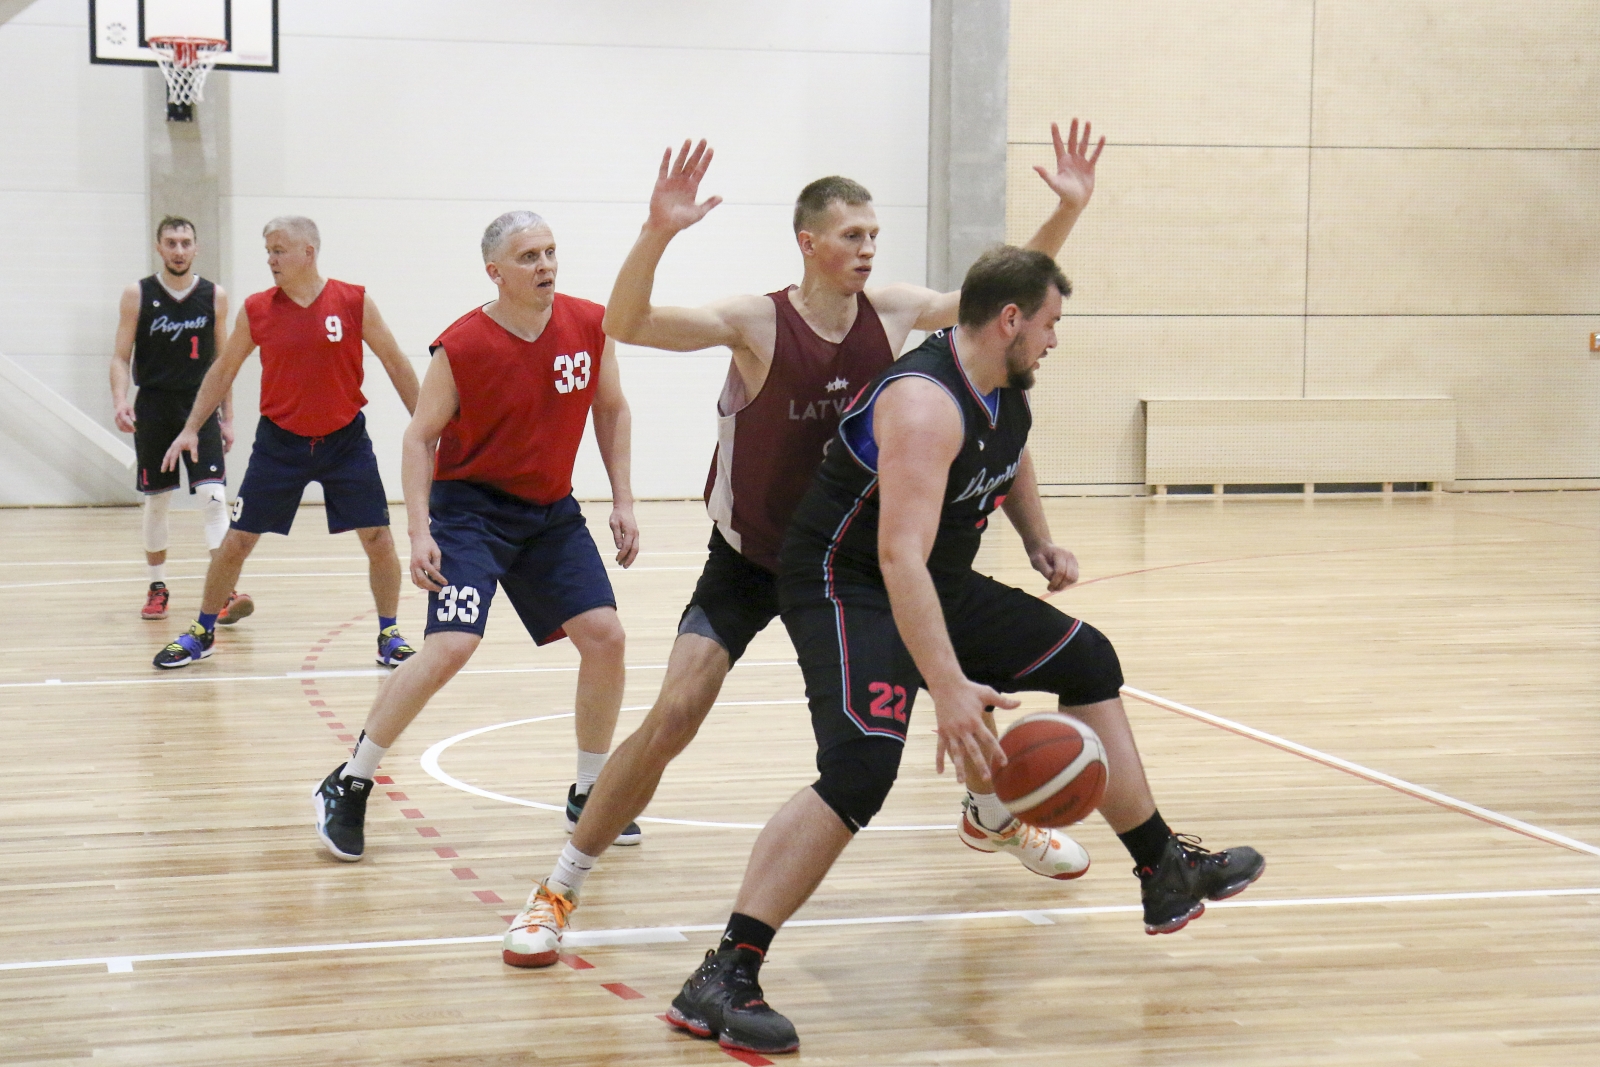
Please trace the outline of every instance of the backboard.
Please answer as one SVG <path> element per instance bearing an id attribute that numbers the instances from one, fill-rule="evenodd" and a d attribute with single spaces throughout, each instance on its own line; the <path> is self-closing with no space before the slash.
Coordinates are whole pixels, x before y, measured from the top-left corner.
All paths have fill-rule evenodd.
<path id="1" fill-rule="evenodd" d="M 278 0 L 89 0 L 90 61 L 103 64 L 158 66 L 154 54 L 148 46 L 149 37 L 182 36 L 226 39 L 230 45 L 214 65 L 217 70 L 272 72 L 278 71 Z"/>

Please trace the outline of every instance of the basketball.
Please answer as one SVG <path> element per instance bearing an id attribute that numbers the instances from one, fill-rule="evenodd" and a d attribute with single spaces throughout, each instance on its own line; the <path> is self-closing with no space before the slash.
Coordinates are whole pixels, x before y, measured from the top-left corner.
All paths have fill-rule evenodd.
<path id="1" fill-rule="evenodd" d="M 1055 711 L 1026 715 L 1012 724 L 999 739 L 1008 761 L 994 777 L 994 791 L 1014 816 L 1026 823 L 1042 827 L 1063 827 L 1080 821 L 1098 806 L 1106 788 L 1108 772 L 1103 745 L 1094 730 L 1076 718 Z"/>

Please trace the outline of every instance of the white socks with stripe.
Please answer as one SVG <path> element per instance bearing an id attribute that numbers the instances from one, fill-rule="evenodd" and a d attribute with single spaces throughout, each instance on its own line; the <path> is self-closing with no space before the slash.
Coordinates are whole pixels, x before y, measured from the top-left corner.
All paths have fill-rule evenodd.
<path id="1" fill-rule="evenodd" d="M 387 748 L 378 745 L 363 733 L 358 744 L 355 752 L 347 763 L 341 774 L 341 778 L 357 777 L 370 780 L 375 778 L 381 759 L 387 753 Z"/>
<path id="2" fill-rule="evenodd" d="M 566 843 L 546 884 L 554 892 L 558 892 L 575 898 L 598 858 L 580 852 L 569 842 Z"/>
<path id="3" fill-rule="evenodd" d="M 596 781 L 608 757 L 607 752 L 593 753 L 578 749 L 577 754 L 577 770 L 576 795 L 586 796 Z"/>
<path id="4" fill-rule="evenodd" d="M 995 793 L 979 793 L 969 791 L 969 796 L 972 800 L 972 806 L 978 823 L 984 828 L 996 832 L 1006 827 L 1013 817 Z"/>

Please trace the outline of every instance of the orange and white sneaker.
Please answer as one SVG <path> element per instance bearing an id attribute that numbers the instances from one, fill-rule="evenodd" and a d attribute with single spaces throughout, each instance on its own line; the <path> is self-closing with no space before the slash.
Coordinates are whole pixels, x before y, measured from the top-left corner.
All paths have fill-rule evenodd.
<path id="1" fill-rule="evenodd" d="M 979 823 L 970 796 L 963 799 L 963 814 L 957 832 L 963 844 L 975 850 L 988 853 L 1005 852 L 1013 855 L 1028 871 L 1058 880 L 1076 879 L 1086 873 L 1090 865 L 1090 859 L 1085 849 L 1071 838 L 1054 830 L 1032 826 L 1013 817 L 1001 831 L 990 831 Z"/>
<path id="2" fill-rule="evenodd" d="M 151 583 L 148 589 L 146 602 L 141 610 L 141 618 L 147 620 L 160 620 L 167 617 L 170 592 L 163 582 L 157 581 Z"/>
<path id="3" fill-rule="evenodd" d="M 547 967 L 556 963 L 560 954 L 562 935 L 572 911 L 576 906 L 576 896 L 551 891 L 544 882 L 540 882 L 530 895 L 524 908 L 515 918 L 503 939 L 503 961 L 508 965 L 527 968 Z"/>
<path id="4" fill-rule="evenodd" d="M 217 620 L 218 624 L 228 626 L 236 624 L 253 613 L 254 609 L 253 600 L 246 594 L 241 594 L 235 591 L 231 593 L 229 598 Z"/>

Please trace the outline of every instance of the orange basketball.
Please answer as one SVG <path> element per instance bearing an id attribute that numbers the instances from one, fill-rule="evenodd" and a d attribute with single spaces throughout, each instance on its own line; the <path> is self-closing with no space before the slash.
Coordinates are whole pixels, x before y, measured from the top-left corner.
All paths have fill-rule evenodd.
<path id="1" fill-rule="evenodd" d="M 1108 772 L 1103 745 L 1094 730 L 1080 720 L 1058 712 L 1028 714 L 1012 723 L 999 740 L 1009 762 L 994 777 L 995 792 L 1011 813 L 1023 822 L 1042 827 L 1062 827 L 1078 822 L 1098 807 L 1107 783 Z"/>

